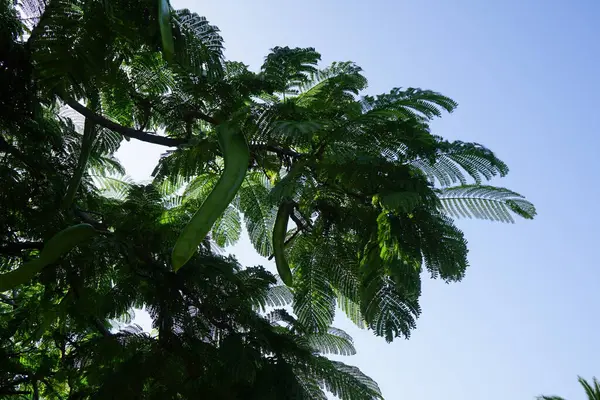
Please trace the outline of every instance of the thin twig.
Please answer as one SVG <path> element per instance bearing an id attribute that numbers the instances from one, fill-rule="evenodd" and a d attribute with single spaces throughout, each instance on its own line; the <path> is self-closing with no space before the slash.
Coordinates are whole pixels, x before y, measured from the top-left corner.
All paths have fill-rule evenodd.
<path id="1" fill-rule="evenodd" d="M 253 150 L 263 150 L 270 151 L 279 155 L 283 155 L 288 156 L 294 158 L 298 158 L 302 156 L 302 154 L 290 149 L 278 147 L 273 145 L 263 144 L 251 144 L 249 147 Z"/>
<path id="2" fill-rule="evenodd" d="M 292 236 L 287 239 L 284 243 L 284 247 L 288 245 L 299 235 L 302 230 L 301 229 L 297 229 L 292 235 Z M 274 254 L 271 254 L 268 258 L 269 261 L 273 259 L 274 258 Z"/>

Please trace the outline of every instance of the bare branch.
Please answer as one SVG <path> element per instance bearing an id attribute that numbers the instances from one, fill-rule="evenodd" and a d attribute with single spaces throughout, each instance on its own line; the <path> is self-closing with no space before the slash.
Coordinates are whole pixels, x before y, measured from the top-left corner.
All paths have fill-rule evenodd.
<path id="1" fill-rule="evenodd" d="M 178 139 L 166 137 L 124 126 L 110 120 L 100 115 L 73 99 L 68 98 L 63 100 L 68 105 L 83 116 L 100 126 L 121 134 L 124 136 L 136 139 L 142 141 L 169 147 L 176 147 L 187 143 L 186 139 Z"/>
<path id="2" fill-rule="evenodd" d="M 288 245 L 302 232 L 302 229 L 298 228 L 289 238 L 285 240 L 284 245 L 284 247 Z M 268 258 L 269 262 L 270 261 L 274 258 L 274 254 L 271 254 Z"/>
<path id="3" fill-rule="evenodd" d="M 81 210 L 77 208 L 74 208 L 74 214 L 85 223 L 92 225 L 95 229 L 102 232 L 106 232 L 107 230 L 107 226 L 103 223 L 96 220 L 89 215 L 88 216 L 88 211 Z"/>
<path id="4" fill-rule="evenodd" d="M 16 242 L 14 243 L 6 243 L 0 245 L 0 254 L 15 256 L 21 255 L 21 250 L 34 249 L 41 249 L 43 246 L 43 242 Z"/>
<path id="5" fill-rule="evenodd" d="M 251 144 L 249 147 L 254 151 L 266 150 L 277 154 L 281 156 L 283 155 L 288 156 L 294 158 L 299 158 L 302 154 L 290 149 L 283 148 L 272 145 L 264 144 Z"/>

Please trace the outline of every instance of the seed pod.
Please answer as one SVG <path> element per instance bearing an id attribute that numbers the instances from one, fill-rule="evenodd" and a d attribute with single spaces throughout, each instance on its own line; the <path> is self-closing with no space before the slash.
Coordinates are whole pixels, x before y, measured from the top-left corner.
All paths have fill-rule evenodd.
<path id="1" fill-rule="evenodd" d="M 217 131 L 220 147 L 223 155 L 225 167 L 223 173 L 213 189 L 200 208 L 194 215 L 178 238 L 172 252 L 172 262 L 175 272 L 187 263 L 197 250 L 199 245 L 209 232 L 217 219 L 225 210 L 235 197 L 246 175 L 250 156 L 248 146 L 242 133 L 234 131 L 231 127 L 220 125 Z"/>
<path id="2" fill-rule="evenodd" d="M 168 0 L 159 0 L 158 9 L 158 20 L 161 34 L 163 50 L 166 59 L 169 60 L 173 57 L 175 51 L 174 47 L 174 43 L 171 22 L 171 11 L 170 6 Z"/>
<path id="3" fill-rule="evenodd" d="M 277 213 L 273 231 L 272 241 L 273 243 L 273 252 L 278 272 L 283 282 L 288 286 L 292 286 L 293 282 L 293 276 L 290 268 L 285 256 L 284 248 L 287 231 L 287 226 L 289 217 L 294 207 L 289 203 L 285 202 L 280 205 Z"/>
<path id="4" fill-rule="evenodd" d="M 67 228 L 54 235 L 45 245 L 38 258 L 30 261 L 15 270 L 0 275 L 0 292 L 13 289 L 18 286 L 26 283 L 45 267 L 56 262 L 65 254 L 79 244 L 90 238 L 98 233 L 90 224 L 79 224 Z"/>

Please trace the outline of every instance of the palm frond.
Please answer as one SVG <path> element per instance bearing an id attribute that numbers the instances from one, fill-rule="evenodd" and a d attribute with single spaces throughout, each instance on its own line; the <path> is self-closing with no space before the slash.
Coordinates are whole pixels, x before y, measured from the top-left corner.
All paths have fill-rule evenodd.
<path id="1" fill-rule="evenodd" d="M 588 400 L 599 400 L 600 398 L 600 384 L 598 380 L 594 377 L 593 380 L 592 384 L 591 384 L 586 380 L 580 376 L 579 375 L 578 380 L 579 382 L 584 389 L 588 398 Z"/>
<path id="2" fill-rule="evenodd" d="M 37 77 L 42 87 L 52 90 L 67 86 L 76 77 L 82 73 L 76 73 L 75 68 L 83 69 L 81 65 L 77 65 L 77 61 L 83 62 L 83 57 L 79 60 L 74 60 L 83 54 L 74 52 L 73 48 L 78 42 L 79 27 L 84 17 L 83 10 L 75 3 L 64 0 L 56 0 L 46 4 L 44 11 L 44 17 L 39 21 L 43 26 L 38 25 L 36 37 L 29 39 L 34 49 L 33 53 L 35 61 Z"/>
<path id="3" fill-rule="evenodd" d="M 129 66 L 123 66 L 117 70 L 112 78 L 115 84 L 108 86 L 102 90 L 101 97 L 102 110 L 104 115 L 124 126 L 134 126 L 134 111 L 135 103 L 131 94 L 133 85 L 130 80 L 128 72 Z"/>
<path id="4" fill-rule="evenodd" d="M 323 391 L 320 384 L 317 380 L 310 376 L 300 371 L 296 371 L 296 375 L 298 378 L 299 384 L 302 388 L 303 392 L 298 394 L 298 396 L 293 398 L 300 400 L 327 400 L 328 398 L 326 394 Z"/>
<path id="5" fill-rule="evenodd" d="M 331 285 L 336 296 L 336 304 L 346 315 L 352 322 L 360 328 L 366 327 L 360 306 L 361 297 L 360 264 L 355 255 L 356 251 L 351 244 L 338 240 L 332 240 L 328 237 L 313 238 L 313 243 L 314 251 L 322 254 L 324 259 L 328 259 L 332 260 L 326 268 L 327 280 Z"/>
<path id="6" fill-rule="evenodd" d="M 180 194 L 185 194 L 185 190 L 187 189 L 189 184 L 191 183 L 189 179 L 184 176 L 179 176 L 174 179 L 167 179 L 159 180 L 155 179 L 153 182 L 156 188 L 161 195 L 166 196 L 170 196 Z"/>
<path id="7" fill-rule="evenodd" d="M 296 199 L 300 193 L 306 189 L 301 186 L 307 184 L 306 177 L 308 171 L 306 165 L 302 163 L 297 163 L 270 189 L 269 198 L 275 204 L 281 204 L 281 202 L 290 200 L 291 199 Z"/>

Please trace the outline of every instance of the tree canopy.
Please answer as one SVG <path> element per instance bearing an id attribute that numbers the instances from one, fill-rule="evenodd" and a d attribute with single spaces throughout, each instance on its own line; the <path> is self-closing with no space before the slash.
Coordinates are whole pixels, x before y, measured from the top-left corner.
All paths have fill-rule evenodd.
<path id="1" fill-rule="evenodd" d="M 467 269 L 467 243 L 454 218 L 477 218 L 503 222 L 535 217 L 535 207 L 518 193 L 488 183 L 509 173 L 507 165 L 481 144 L 447 140 L 430 132 L 430 121 L 456 109 L 457 102 L 435 91 L 400 87 L 378 96 L 362 95 L 368 84 L 359 65 L 340 61 L 322 69 L 319 54 L 314 48 L 275 47 L 258 71 L 223 57 L 223 41 L 217 28 L 191 10 L 173 10 L 167 1 L 25 0 L 16 5 L 10 0 L 0 0 L 0 87 L 6 88 L 0 101 L 0 250 L 0 395 L 53 399 L 122 398 L 193 398 L 200 393 L 214 399 L 322 399 L 326 390 L 343 399 L 381 399 L 378 386 L 358 369 L 326 358 L 326 354 L 354 354 L 351 337 L 331 326 L 337 307 L 355 323 L 390 341 L 409 336 L 419 314 L 420 285 L 425 274 L 448 281 L 460 281 Z M 131 182 L 115 154 L 123 140 L 143 141 L 167 148 L 147 185 Z M 259 267 L 243 267 L 221 250 L 237 241 L 245 228 L 257 253 L 276 260 L 278 277 Z M 147 333 L 129 324 L 133 308 L 149 310 L 156 332 Z"/>

